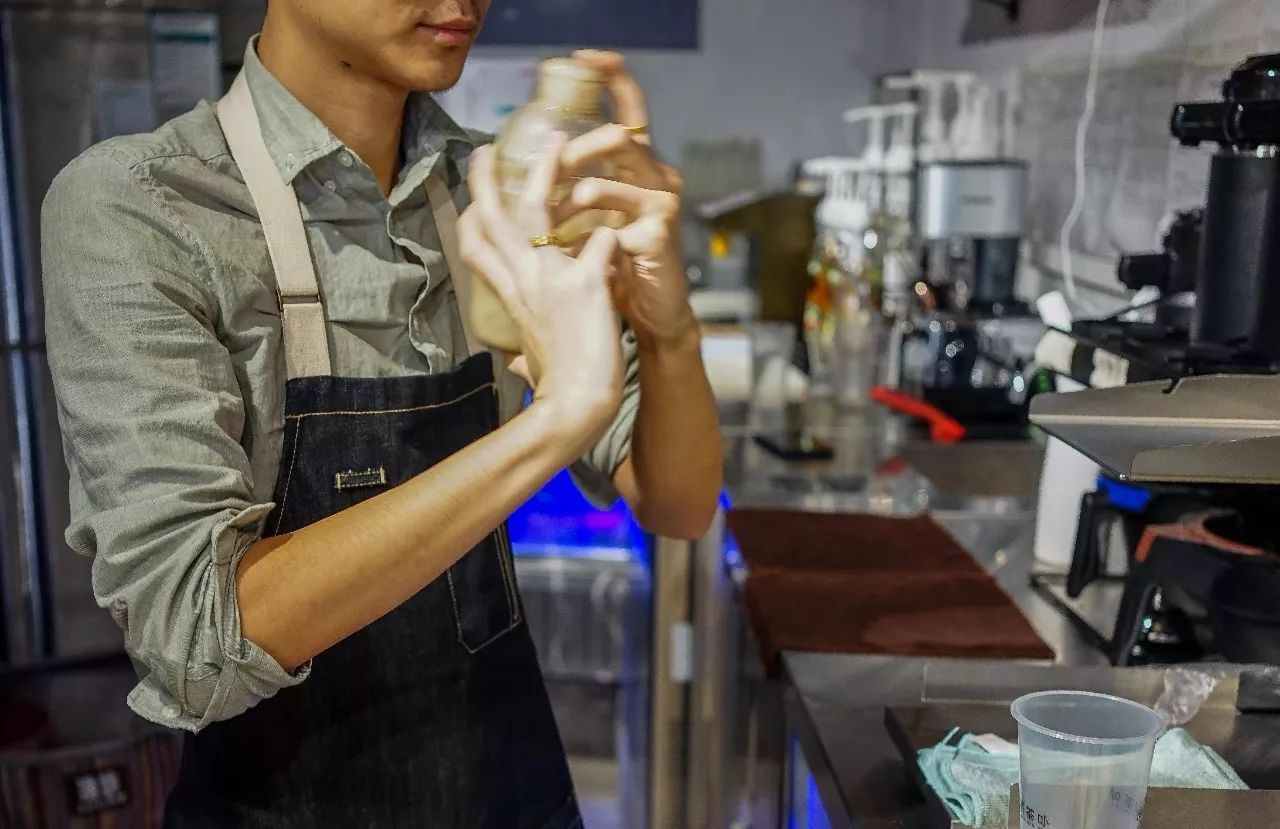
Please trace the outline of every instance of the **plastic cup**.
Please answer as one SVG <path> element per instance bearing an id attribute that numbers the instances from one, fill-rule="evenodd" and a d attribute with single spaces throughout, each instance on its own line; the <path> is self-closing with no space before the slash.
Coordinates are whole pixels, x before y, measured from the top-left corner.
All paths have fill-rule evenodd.
<path id="1" fill-rule="evenodd" d="M 748 323 L 747 330 L 751 346 L 751 404 L 755 425 L 779 428 L 783 425 L 788 398 L 788 374 L 797 338 L 797 328 L 793 323 L 764 321 Z"/>
<path id="2" fill-rule="evenodd" d="M 1019 725 L 1020 785 L 1021 797 L 1020 820 L 1022 829 L 1137 829 L 1141 823 L 1155 742 L 1166 727 L 1163 718 L 1150 708 L 1118 697 L 1086 692 L 1052 691 L 1027 695 L 1013 702 L 1012 712 Z"/>

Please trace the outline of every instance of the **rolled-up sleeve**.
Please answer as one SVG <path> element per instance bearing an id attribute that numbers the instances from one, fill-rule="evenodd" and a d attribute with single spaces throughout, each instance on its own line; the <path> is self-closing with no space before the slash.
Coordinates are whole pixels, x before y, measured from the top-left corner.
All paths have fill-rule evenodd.
<path id="1" fill-rule="evenodd" d="M 640 397 L 638 346 L 633 332 L 625 330 L 622 341 L 623 355 L 626 368 L 623 399 L 619 412 L 602 437 L 583 458 L 570 467 L 570 471 L 578 488 L 590 502 L 601 508 L 608 507 L 618 500 L 619 494 L 613 482 L 614 475 L 618 468 L 630 455 L 634 428 Z"/>
<path id="2" fill-rule="evenodd" d="M 77 159 L 54 183 L 43 207 L 42 242 L 48 349 L 70 479 L 71 521 L 66 536 L 72 549 L 92 558 L 94 595 L 123 629 L 127 651 L 147 670 L 128 700 L 135 713 L 163 725 L 194 731 L 237 714 L 306 676 L 308 665 L 291 674 L 241 635 L 235 573 L 244 552 L 260 537 L 272 504 L 253 501 L 249 460 L 242 443 L 246 409 L 230 356 L 216 335 L 217 304 L 211 291 L 212 265 L 199 240 L 166 208 L 163 196 L 145 174 L 106 148 Z"/>

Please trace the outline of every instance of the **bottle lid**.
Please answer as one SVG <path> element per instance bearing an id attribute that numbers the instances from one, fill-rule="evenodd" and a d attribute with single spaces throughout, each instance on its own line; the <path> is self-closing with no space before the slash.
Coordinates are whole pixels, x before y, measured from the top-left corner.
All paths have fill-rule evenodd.
<path id="1" fill-rule="evenodd" d="M 570 58 L 554 58 L 543 61 L 539 67 L 536 98 L 549 107 L 560 108 L 586 114 L 599 113 L 601 89 L 604 83 L 603 75 L 594 69 Z"/>

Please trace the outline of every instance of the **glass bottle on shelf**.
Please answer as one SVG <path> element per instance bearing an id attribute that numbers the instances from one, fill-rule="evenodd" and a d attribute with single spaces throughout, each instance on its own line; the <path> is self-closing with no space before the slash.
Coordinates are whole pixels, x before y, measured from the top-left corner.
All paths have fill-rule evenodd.
<path id="1" fill-rule="evenodd" d="M 851 257 L 846 256 L 844 277 L 833 286 L 833 390 L 836 403 L 843 408 L 859 408 L 868 404 L 874 375 L 875 347 L 878 336 L 878 264 L 868 255 L 862 238 L 846 239 L 845 249 L 858 251 Z"/>
<path id="2" fill-rule="evenodd" d="M 808 267 L 810 279 L 805 303 L 803 321 L 804 339 L 808 357 L 811 393 L 816 399 L 830 396 L 832 389 L 832 364 L 834 360 L 835 312 L 836 293 L 840 285 L 846 278 L 839 261 L 838 246 L 834 232 L 827 229 L 821 229 L 816 236 Z"/>

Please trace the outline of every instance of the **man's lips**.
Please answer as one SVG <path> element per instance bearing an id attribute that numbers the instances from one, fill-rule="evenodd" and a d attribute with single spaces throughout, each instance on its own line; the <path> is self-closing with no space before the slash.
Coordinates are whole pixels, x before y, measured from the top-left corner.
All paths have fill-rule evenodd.
<path id="1" fill-rule="evenodd" d="M 468 43 L 474 36 L 478 27 L 474 21 L 464 20 L 455 20 L 439 23 L 418 23 L 418 29 L 440 43 L 451 45 L 462 45 Z"/>

